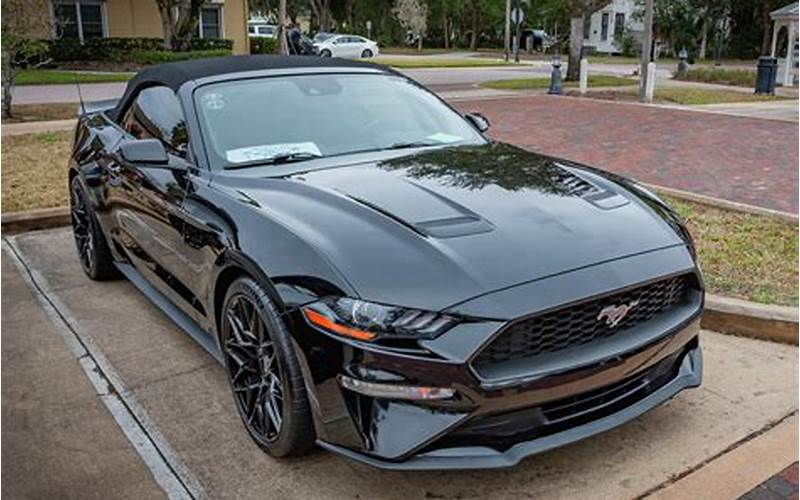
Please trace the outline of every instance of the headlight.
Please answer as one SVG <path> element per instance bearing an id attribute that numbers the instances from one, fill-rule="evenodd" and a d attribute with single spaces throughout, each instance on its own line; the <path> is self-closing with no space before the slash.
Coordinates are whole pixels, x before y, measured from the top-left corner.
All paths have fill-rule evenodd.
<path id="1" fill-rule="evenodd" d="M 335 334 L 364 341 L 374 341 L 380 339 L 432 339 L 448 330 L 458 322 L 457 318 L 439 313 L 373 303 L 345 297 L 330 297 L 303 307 L 302 311 L 307 321 L 312 325 Z"/>

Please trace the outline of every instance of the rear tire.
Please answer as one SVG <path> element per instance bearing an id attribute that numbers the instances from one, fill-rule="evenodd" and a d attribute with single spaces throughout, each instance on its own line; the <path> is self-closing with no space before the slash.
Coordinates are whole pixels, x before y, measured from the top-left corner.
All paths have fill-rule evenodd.
<path id="1" fill-rule="evenodd" d="M 323 57 L 331 57 L 332 55 L 331 51 L 327 49 L 323 49 L 320 53 L 320 56 Z"/>
<path id="2" fill-rule="evenodd" d="M 369 58 L 373 57 L 373 54 L 371 50 L 367 49 L 366 49 L 362 52 L 361 57 L 364 58 Z"/>
<path id="3" fill-rule="evenodd" d="M 79 177 L 75 175 L 70 184 L 70 210 L 73 233 L 80 262 L 85 273 L 91 280 L 102 281 L 117 277 L 118 273 L 113 261 L 112 255 L 104 235 L 100 227 L 91 204 Z"/>
<path id="4" fill-rule="evenodd" d="M 251 437 L 264 451 L 275 457 L 297 456 L 307 453 L 315 443 L 315 432 L 301 369 L 289 332 L 280 316 L 279 311 L 263 287 L 250 277 L 240 277 L 232 283 L 225 296 L 221 320 L 221 342 L 236 407 L 244 425 Z"/>

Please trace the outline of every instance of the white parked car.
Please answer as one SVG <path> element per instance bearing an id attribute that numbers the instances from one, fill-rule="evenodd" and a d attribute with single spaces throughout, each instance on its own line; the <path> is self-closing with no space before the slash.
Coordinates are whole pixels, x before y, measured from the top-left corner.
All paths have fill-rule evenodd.
<path id="1" fill-rule="evenodd" d="M 269 24 L 263 23 L 254 23 L 250 22 L 252 23 L 248 23 L 248 33 L 250 37 L 261 38 L 273 38 L 273 39 L 277 37 L 277 26 Z"/>
<path id="2" fill-rule="evenodd" d="M 379 55 L 379 51 L 377 42 L 355 35 L 351 35 L 337 34 L 326 39 L 315 43 L 314 45 L 319 55 L 323 57 L 367 58 Z"/>

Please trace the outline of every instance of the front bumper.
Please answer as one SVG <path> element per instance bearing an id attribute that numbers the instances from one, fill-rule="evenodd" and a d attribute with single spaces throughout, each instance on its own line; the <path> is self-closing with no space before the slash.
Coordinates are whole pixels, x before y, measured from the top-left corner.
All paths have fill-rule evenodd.
<path id="1" fill-rule="evenodd" d="M 611 429 L 631 420 L 668 400 L 685 388 L 700 386 L 702 375 L 702 361 L 701 350 L 696 335 L 685 349 L 676 355 L 661 361 L 674 363 L 674 375 L 647 395 L 612 413 L 573 427 L 515 444 L 502 451 L 488 446 L 465 446 L 442 448 L 416 454 L 401 461 L 391 461 L 319 440 L 318 445 L 323 448 L 363 463 L 383 469 L 396 470 L 419 470 L 434 469 L 438 470 L 502 468 L 514 466 L 526 457 L 577 441 Z"/>
<path id="2" fill-rule="evenodd" d="M 401 470 L 436 469 L 475 469 L 511 467 L 526 457 L 588 437 L 620 425 L 661 404 L 685 388 L 700 386 L 702 372 L 701 349 L 699 345 L 699 316 L 695 317 L 648 345 L 596 363 L 497 386 L 485 381 L 476 383 L 466 365 L 442 365 L 424 361 L 418 362 L 368 354 L 359 360 L 361 365 L 402 367 L 415 373 L 410 380 L 429 383 L 447 379 L 464 399 L 459 403 L 418 403 L 369 398 L 339 388 L 332 378 L 317 386 L 318 393 L 310 399 L 316 411 L 318 444 L 322 448 L 379 468 Z"/>

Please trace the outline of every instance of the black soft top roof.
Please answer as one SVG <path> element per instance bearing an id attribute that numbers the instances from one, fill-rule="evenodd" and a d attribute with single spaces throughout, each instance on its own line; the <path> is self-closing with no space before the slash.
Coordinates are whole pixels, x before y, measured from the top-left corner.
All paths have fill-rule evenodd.
<path id="1" fill-rule="evenodd" d="M 310 68 L 364 68 L 391 71 L 387 68 L 373 64 L 353 60 L 304 56 L 249 55 L 199 59 L 160 64 L 149 67 L 139 72 L 128 82 L 125 92 L 113 110 L 109 113 L 114 119 L 128 106 L 129 102 L 141 89 L 152 86 L 163 85 L 177 91 L 185 82 L 211 76 L 252 71 L 275 69 Z"/>

